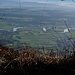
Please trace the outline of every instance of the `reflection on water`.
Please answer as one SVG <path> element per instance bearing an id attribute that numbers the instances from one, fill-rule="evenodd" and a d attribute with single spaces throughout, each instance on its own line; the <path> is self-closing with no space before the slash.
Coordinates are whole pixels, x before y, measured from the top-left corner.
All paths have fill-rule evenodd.
<path id="1" fill-rule="evenodd" d="M 15 27 L 17 28 L 13 28 L 13 32 L 17 31 L 19 29 L 24 27 Z"/>
<path id="2" fill-rule="evenodd" d="M 64 28 L 64 33 L 68 32 L 70 31 L 66 28 L 65 30 Z"/>
<path id="3" fill-rule="evenodd" d="M 70 28 L 68 29 L 67 27 L 65 30 L 64 28 L 64 33 L 69 32 L 69 30 L 75 30 L 75 28 Z"/>
<path id="4" fill-rule="evenodd" d="M 46 28 L 42 28 L 44 29 L 42 30 L 46 32 L 48 30 Z"/>

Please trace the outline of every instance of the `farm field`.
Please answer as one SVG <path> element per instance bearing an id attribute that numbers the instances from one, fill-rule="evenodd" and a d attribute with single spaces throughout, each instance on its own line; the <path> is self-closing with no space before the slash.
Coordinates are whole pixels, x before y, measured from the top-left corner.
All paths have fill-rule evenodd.
<path id="1" fill-rule="evenodd" d="M 31 46 L 33 48 L 41 48 L 45 47 L 44 48 L 49 50 L 49 49 L 53 48 L 55 49 L 59 47 L 59 48 L 63 49 L 64 45 L 65 46 L 69 47 L 72 46 L 72 44 L 70 40 L 74 40 L 75 31 L 74 27 L 75 29 L 74 22 L 74 17 L 71 16 L 75 14 L 74 13 L 72 10 L 72 13 L 64 11 L 63 13 L 61 10 L 48 10 L 50 9 L 44 10 L 44 14 L 43 12 L 42 14 L 43 10 L 36 8 L 36 10 L 33 6 L 33 8 L 22 8 L 21 10 L 18 8 L 1 8 L 0 11 L 0 39 L 1 42 L 0 43 L 1 44 L 5 46 L 10 47 L 10 48 L 13 47 L 17 49 L 24 48 L 24 46 Z M 71 34 L 68 30 L 69 27 L 70 29 L 70 31 L 74 34 Z M 65 25 L 65 21 L 67 23 L 68 27 Z M 64 18 L 64 22 L 63 20 Z"/>

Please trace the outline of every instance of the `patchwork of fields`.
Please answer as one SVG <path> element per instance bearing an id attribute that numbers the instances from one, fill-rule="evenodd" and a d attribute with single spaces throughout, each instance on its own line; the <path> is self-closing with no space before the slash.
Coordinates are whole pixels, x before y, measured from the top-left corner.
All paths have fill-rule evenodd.
<path id="1" fill-rule="evenodd" d="M 66 12 L 62 13 L 64 12 L 57 10 L 59 11 L 55 10 L 45 10 L 42 14 L 43 10 L 34 9 L 34 10 L 29 8 L 25 8 L 20 10 L 21 9 L 15 8 L 8 9 L 8 8 L 6 9 L 0 9 L 0 38 L 1 44 L 6 46 L 10 47 L 14 46 L 13 47 L 18 49 L 23 48 L 26 46 L 30 46 L 34 48 L 42 48 L 44 47 L 46 49 L 51 49 L 51 48 L 55 49 L 59 47 L 59 48 L 63 49 L 64 45 L 65 46 L 69 47 L 73 45 L 72 44 L 70 40 L 73 40 L 74 39 L 75 29 L 71 29 L 70 31 L 74 34 L 72 36 L 72 34 L 68 32 L 64 32 L 64 28 L 65 29 L 67 28 L 65 24 L 62 19 L 63 17 L 64 19 L 67 23 L 69 28 L 74 28 L 74 17 L 71 17 L 71 15 L 74 15 L 74 12 L 70 13 L 71 12 Z M 45 29 L 46 29 L 46 31 L 42 30 Z M 16 27 L 16 31 L 15 29 Z"/>

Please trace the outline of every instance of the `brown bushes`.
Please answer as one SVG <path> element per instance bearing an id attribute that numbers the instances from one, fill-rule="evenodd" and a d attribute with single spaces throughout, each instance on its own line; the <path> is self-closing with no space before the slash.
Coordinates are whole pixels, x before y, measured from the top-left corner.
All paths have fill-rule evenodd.
<path id="1" fill-rule="evenodd" d="M 20 62 L 22 66 L 23 64 L 27 63 L 27 64 L 31 64 L 33 61 L 35 64 L 37 64 L 37 62 L 38 62 L 40 61 L 44 63 L 48 63 L 49 65 L 50 63 L 58 63 L 59 61 L 61 61 L 61 58 L 56 58 L 54 56 L 52 56 L 52 53 L 50 53 L 50 55 L 47 55 L 47 53 L 44 51 L 41 53 L 35 50 L 19 50 L 19 51 L 18 50 L 14 50 L 14 49 L 7 49 L 2 47 L 2 48 L 0 47 L 0 60 L 2 62 L 3 60 L 7 62 L 10 62 L 11 60 L 15 60 Z M 63 60 L 63 59 L 62 60 Z"/>
<path id="2" fill-rule="evenodd" d="M 13 69 L 18 68 L 16 69 L 20 68 L 21 69 L 23 67 L 25 67 L 25 65 L 36 65 L 35 68 L 38 68 L 37 64 L 38 65 L 39 63 L 40 66 L 39 67 L 42 65 L 47 65 L 45 64 L 50 65 L 49 69 L 51 66 L 52 65 L 53 65 L 52 68 L 56 65 L 57 68 L 59 66 L 60 68 L 63 64 L 63 67 L 67 66 L 65 67 L 68 68 L 66 67 L 71 68 L 72 61 L 73 62 L 75 62 L 75 54 L 68 58 L 57 58 L 53 56 L 52 57 L 52 53 L 49 55 L 47 55 L 47 53 L 43 51 L 44 52 L 39 52 L 35 50 L 18 50 L 20 51 L 12 49 L 8 49 L 1 47 L 0 48 L 0 71 L 3 72 L 1 71 L 5 70 L 10 66 L 11 69 L 15 68 Z"/>

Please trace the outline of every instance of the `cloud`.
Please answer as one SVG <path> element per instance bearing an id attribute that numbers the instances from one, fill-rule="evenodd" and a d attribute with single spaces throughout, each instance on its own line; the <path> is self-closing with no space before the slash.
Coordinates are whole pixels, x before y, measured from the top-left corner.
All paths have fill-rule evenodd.
<path id="1" fill-rule="evenodd" d="M 21 0 L 21 2 L 26 2 L 24 1 L 29 2 L 40 2 L 42 3 L 49 2 L 47 3 L 52 2 L 61 2 L 61 0 Z"/>
<path id="2" fill-rule="evenodd" d="M 73 9 L 74 11 L 75 7 L 75 3 L 60 3 L 56 4 L 63 8 L 66 9 L 71 9 L 72 10 Z"/>
<path id="3" fill-rule="evenodd" d="M 29 2 L 46 2 L 48 0 L 21 0 L 22 2 L 26 2 L 24 1 Z"/>

